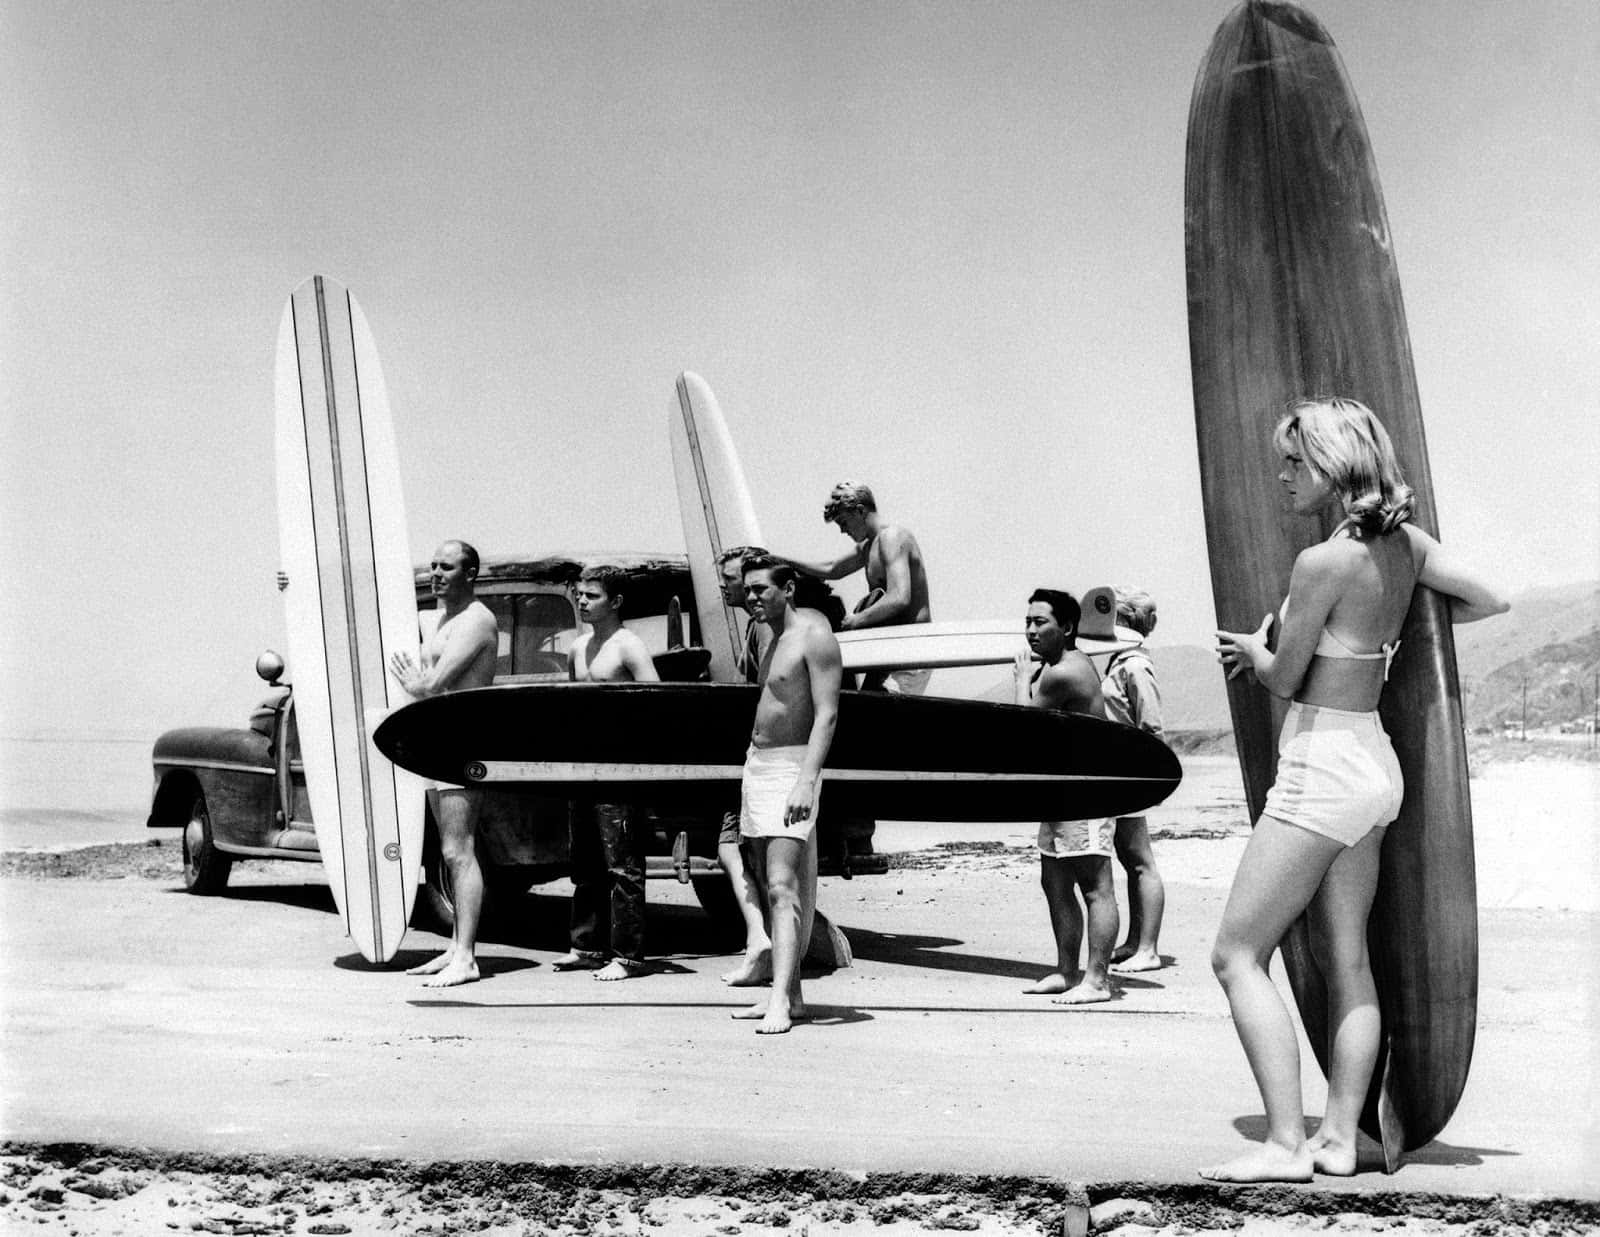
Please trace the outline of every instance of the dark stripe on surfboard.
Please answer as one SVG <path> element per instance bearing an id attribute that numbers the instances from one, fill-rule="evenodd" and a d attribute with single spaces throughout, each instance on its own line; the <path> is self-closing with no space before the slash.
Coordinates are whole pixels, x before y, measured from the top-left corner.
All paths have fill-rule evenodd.
<path id="1" fill-rule="evenodd" d="M 365 463 L 369 458 L 367 447 L 367 425 L 362 391 L 360 362 L 354 322 L 355 308 L 351 294 L 345 289 L 346 312 L 350 333 L 351 367 L 354 374 L 357 420 L 363 464 L 362 474 L 368 545 L 374 569 L 373 602 L 377 612 L 376 632 L 378 651 L 376 671 L 383 690 L 383 703 L 386 708 L 393 706 L 388 688 L 389 679 L 382 639 L 384 628 L 383 591 L 378 582 L 379 551 L 371 486 L 371 475 Z M 382 903 L 377 887 L 391 867 L 379 865 L 375 821 L 369 805 L 368 816 L 368 850 L 374 897 L 374 918 L 379 918 Z M 393 868 L 394 874 L 403 878 L 404 854 L 400 847 L 399 800 L 395 767 L 389 762 L 387 773 L 389 795 L 388 812 L 395 824 L 394 855 L 402 866 Z M 370 769 L 368 713 L 363 707 L 357 719 L 366 776 L 367 800 L 370 805 L 378 789 Z"/>
<path id="2" fill-rule="evenodd" d="M 364 715 L 364 694 L 360 671 L 361 640 L 355 617 L 355 601 L 350 559 L 350 540 L 338 403 L 333 371 L 332 346 L 322 276 L 316 276 L 315 284 L 331 455 L 332 459 L 340 557 L 340 573 L 345 609 L 345 632 L 348 643 L 357 727 L 362 727 Z M 357 742 L 357 758 L 361 776 L 361 806 L 368 859 L 368 890 L 371 897 L 369 912 L 373 925 L 376 953 L 384 954 L 379 892 L 377 884 L 369 784 L 369 764 L 365 742 Z M 341 832 L 346 822 L 341 803 Z"/>
<path id="3" fill-rule="evenodd" d="M 327 606 L 322 584 L 320 556 L 316 554 L 318 521 L 316 476 L 312 466 L 311 431 L 306 393 L 306 377 L 300 327 L 299 305 L 295 297 L 291 296 L 290 306 L 295 336 L 295 353 L 305 464 L 304 472 L 308 494 L 307 504 L 312 528 L 312 559 L 318 603 L 318 620 L 322 634 L 321 643 L 324 665 L 324 700 L 330 725 L 333 713 L 332 690 L 332 668 L 328 654 Z M 350 900 L 349 877 L 341 843 L 339 874 L 343 895 L 341 903 L 349 914 Z M 330 744 L 334 768 L 335 787 L 339 786 L 339 754 L 337 744 Z M 314 276 L 314 285 L 320 299 L 322 280 L 320 276 Z"/>

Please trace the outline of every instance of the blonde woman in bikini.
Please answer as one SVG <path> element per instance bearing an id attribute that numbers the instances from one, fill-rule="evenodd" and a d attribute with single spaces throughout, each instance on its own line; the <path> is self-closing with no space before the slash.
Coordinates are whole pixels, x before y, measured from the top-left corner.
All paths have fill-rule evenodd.
<path id="1" fill-rule="evenodd" d="M 1310 517 L 1333 506 L 1343 518 L 1327 541 L 1305 549 L 1294 563 L 1275 651 L 1267 647 L 1272 614 L 1252 633 L 1217 632 L 1218 654 L 1230 679 L 1244 673 L 1275 695 L 1292 699 L 1280 736 L 1277 775 L 1238 868 L 1211 958 L 1265 1105 L 1268 1129 L 1264 1144 L 1200 1175 L 1219 1181 L 1310 1181 L 1314 1172 L 1350 1176 L 1356 1169 L 1356 1127 L 1379 1047 L 1379 1010 L 1365 940 L 1384 830 L 1397 817 L 1404 792 L 1398 762 L 1376 711 L 1414 590 L 1423 585 L 1450 598 L 1452 622 L 1467 622 L 1504 612 L 1509 606 L 1487 583 L 1455 561 L 1439 542 L 1410 523 L 1413 502 L 1386 430 L 1368 408 L 1352 399 L 1301 402 L 1277 424 L 1274 442 L 1284 461 L 1279 475 L 1294 513 Z M 1271 954 L 1302 911 L 1309 913 L 1313 946 L 1327 980 L 1331 1054 L 1326 1112 L 1315 1136 L 1305 1138 L 1296 1033 L 1286 1005 L 1267 973 Z"/>

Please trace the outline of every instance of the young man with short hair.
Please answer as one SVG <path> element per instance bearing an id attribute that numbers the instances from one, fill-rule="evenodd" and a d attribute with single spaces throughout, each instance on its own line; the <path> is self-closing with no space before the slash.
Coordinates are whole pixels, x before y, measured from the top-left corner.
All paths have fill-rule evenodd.
<path id="1" fill-rule="evenodd" d="M 865 484 L 845 480 L 834 487 L 824 507 L 824 521 L 835 524 L 854 543 L 851 551 L 829 562 L 786 561 L 809 575 L 832 581 L 864 569 L 870 597 L 878 596 L 841 621 L 840 630 L 931 621 L 928 582 L 920 546 L 909 528 L 885 521 L 878 512 L 874 492 Z M 908 668 L 888 675 L 868 675 L 863 686 L 908 694 L 925 693 L 932 671 Z"/>
<path id="2" fill-rule="evenodd" d="M 793 606 L 796 575 L 790 564 L 768 557 L 746 559 L 742 565 L 746 596 L 771 633 L 758 675 L 760 693 L 741 786 L 741 835 L 750 843 L 754 870 L 767 907 L 767 927 L 772 946 L 772 989 L 768 1000 L 732 1016 L 759 1021 L 758 1034 L 782 1034 L 806 1016 L 799 971 L 807 951 L 815 913 L 817 869 L 817 810 L 821 773 L 836 729 L 842 671 L 838 644 L 822 613 Z"/>
<path id="3" fill-rule="evenodd" d="M 745 925 L 744 953 L 738 966 L 720 975 L 723 982 L 734 987 L 758 986 L 772 980 L 771 942 L 767 932 L 759 888 L 743 856 L 738 801 L 724 815 L 718 841 L 718 857 L 736 897 Z M 767 630 L 762 620 L 751 611 L 744 592 L 743 561 L 749 557 L 765 556 L 767 552 L 757 547 L 739 546 L 726 549 L 717 557 L 723 601 L 736 612 L 745 612 L 747 619 L 746 636 L 737 668 L 749 683 L 757 682 Z"/>
<path id="4" fill-rule="evenodd" d="M 1073 1005 L 1103 1002 L 1111 998 L 1108 970 L 1119 924 L 1111 868 L 1114 845 L 1114 822 L 1106 819 L 1041 822 L 1038 835 L 1042 883 L 1058 953 L 1056 969 L 1023 991 L 1051 995 L 1053 1003 Z M 1015 701 L 1018 705 L 1105 717 L 1099 676 L 1088 657 L 1074 646 L 1081 612 L 1077 601 L 1069 592 L 1037 588 L 1029 599 L 1024 628 L 1031 653 L 1018 653 L 1014 665 Z M 1077 962 L 1087 920 L 1086 966 L 1079 972 Z"/>
<path id="5" fill-rule="evenodd" d="M 574 800 L 570 820 L 572 883 L 570 952 L 553 962 L 555 970 L 593 970 L 598 981 L 616 981 L 643 975 L 648 969 L 643 952 L 647 826 L 636 805 Z M 576 585 L 579 616 L 592 629 L 575 640 L 569 652 L 569 675 L 576 682 L 656 682 L 660 679 L 642 639 L 622 625 L 626 574 L 619 566 L 586 565 Z"/>

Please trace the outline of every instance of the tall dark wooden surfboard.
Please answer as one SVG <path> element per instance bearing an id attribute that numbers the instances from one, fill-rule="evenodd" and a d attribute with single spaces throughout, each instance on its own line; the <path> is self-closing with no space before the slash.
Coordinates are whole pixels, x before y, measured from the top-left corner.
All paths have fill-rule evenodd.
<path id="1" fill-rule="evenodd" d="M 1185 223 L 1191 356 L 1205 516 L 1219 627 L 1252 631 L 1285 595 L 1295 554 L 1332 530 L 1284 513 L 1270 430 L 1294 397 L 1339 394 L 1361 399 L 1384 420 L 1418 498 L 1416 523 L 1438 533 L 1420 406 L 1391 238 L 1368 135 L 1339 54 L 1317 19 L 1295 5 L 1250 0 L 1224 20 L 1199 71 L 1188 130 Z M 1383 1048 L 1362 1126 L 1383 1142 L 1387 1162 L 1431 1140 L 1450 1118 L 1465 1085 L 1476 1031 L 1477 929 L 1472 830 L 1458 680 L 1447 607 L 1440 597 L 1419 588 L 1380 709 L 1403 766 L 1407 794 L 1401 815 L 1388 831 L 1369 936 L 1383 1019 Z M 1258 816 L 1275 771 L 1278 711 L 1263 690 L 1237 682 L 1230 686 L 1230 703 L 1252 819 Z M 1328 1030 L 1323 988 L 1302 918 L 1282 943 L 1285 965 L 1310 1042 L 1326 1071 Z"/>

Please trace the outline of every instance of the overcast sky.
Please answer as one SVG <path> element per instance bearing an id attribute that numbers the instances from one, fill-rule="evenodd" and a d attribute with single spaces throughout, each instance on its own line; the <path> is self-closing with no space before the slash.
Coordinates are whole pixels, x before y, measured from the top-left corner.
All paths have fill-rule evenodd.
<path id="1" fill-rule="evenodd" d="M 1203 643 L 1213 624 L 1195 454 L 1183 277 L 1182 198 L 1185 122 L 1196 69 L 1227 4 L 1155 2 L 730 4 L 5 3 L 0 4 L 0 253 L 6 289 L 0 327 L 0 536 L 12 576 L 0 734 L 56 729 L 137 735 L 195 722 L 239 723 L 259 690 L 250 668 L 261 647 L 282 646 L 272 448 L 274 336 L 286 296 L 312 272 L 345 282 L 365 308 L 385 364 L 416 559 L 447 535 L 473 539 L 485 553 L 683 549 L 665 429 L 677 372 L 697 370 L 720 396 L 773 546 L 808 557 L 845 548 L 819 515 L 828 488 L 844 476 L 873 483 L 885 513 L 918 533 L 930 567 L 936 618 L 1019 613 L 1032 586 L 1140 582 L 1158 598 L 1164 642 Z M 1443 533 L 1516 589 L 1600 576 L 1600 410 L 1597 406 L 1600 7 L 1586 0 L 1518 4 L 1331 0 L 1310 5 L 1338 42 L 1372 133 L 1406 299 Z"/>

